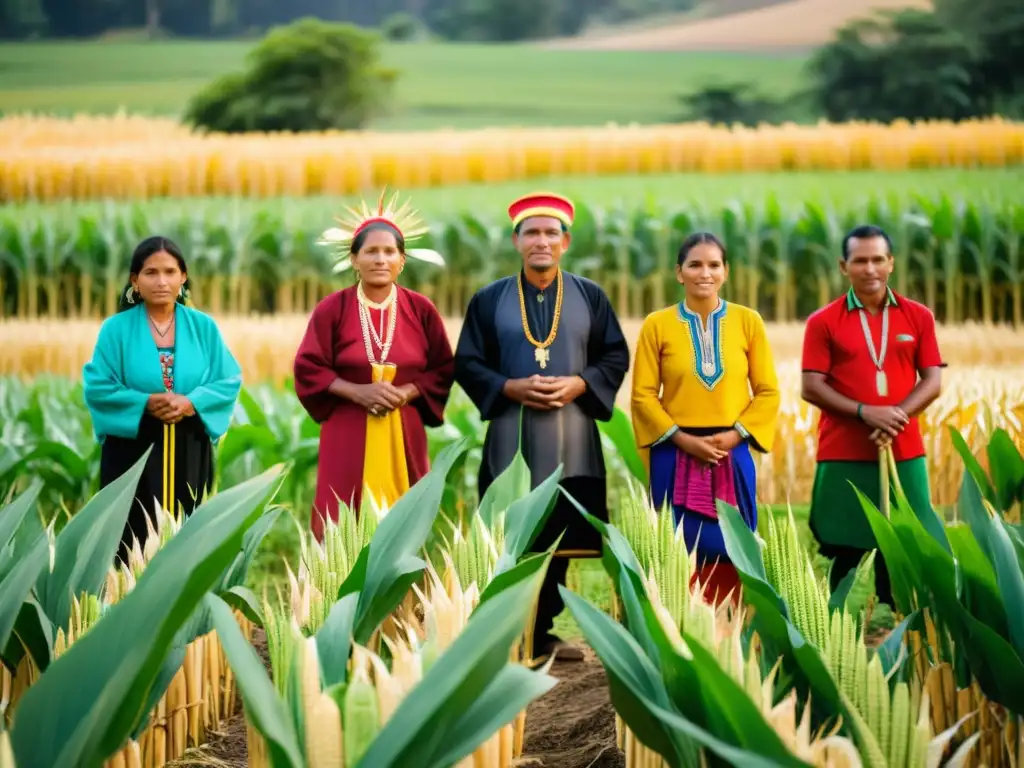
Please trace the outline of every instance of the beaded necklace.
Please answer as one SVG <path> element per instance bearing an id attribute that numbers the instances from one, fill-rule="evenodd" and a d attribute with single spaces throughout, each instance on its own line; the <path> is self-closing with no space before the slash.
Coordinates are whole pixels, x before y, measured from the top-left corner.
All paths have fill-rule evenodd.
<path id="1" fill-rule="evenodd" d="M 392 285 L 391 292 L 384 302 L 378 303 L 373 302 L 366 295 L 360 282 L 357 291 L 359 306 L 360 322 L 368 361 L 372 364 L 382 364 L 386 361 L 394 340 L 397 315 L 397 294 L 396 287 Z M 384 335 L 382 315 L 380 334 L 372 324 L 370 314 L 370 308 L 377 309 L 383 312 L 390 309 L 386 337 Z M 374 345 L 381 350 L 379 361 L 374 352 Z"/>

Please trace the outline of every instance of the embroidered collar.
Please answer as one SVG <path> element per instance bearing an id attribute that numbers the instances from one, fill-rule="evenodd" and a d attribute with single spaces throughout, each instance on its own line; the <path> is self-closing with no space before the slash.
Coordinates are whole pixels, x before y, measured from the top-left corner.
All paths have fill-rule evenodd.
<path id="1" fill-rule="evenodd" d="M 847 292 L 846 297 L 846 307 L 849 312 L 855 309 L 863 309 L 864 306 L 851 287 Z M 886 290 L 887 294 L 884 306 L 890 306 L 899 307 L 896 296 L 890 287 L 886 286 Z"/>
<path id="2" fill-rule="evenodd" d="M 719 298 L 719 305 L 709 314 L 706 324 L 702 322 L 701 316 L 686 306 L 685 300 L 678 303 L 679 320 L 688 326 L 694 355 L 694 374 L 706 389 L 712 391 L 724 376 L 724 362 L 721 346 L 722 323 L 726 312 L 727 302 Z"/>

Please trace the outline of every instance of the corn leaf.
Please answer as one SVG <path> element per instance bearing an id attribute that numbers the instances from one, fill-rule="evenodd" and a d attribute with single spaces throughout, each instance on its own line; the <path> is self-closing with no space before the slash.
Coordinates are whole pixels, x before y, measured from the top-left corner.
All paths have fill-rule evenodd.
<path id="1" fill-rule="evenodd" d="M 611 701 L 616 711 L 630 729 L 645 746 L 661 755 L 671 765 L 691 768 L 700 764 L 698 743 L 707 743 L 699 737 L 706 734 L 709 740 L 715 740 L 701 728 L 673 712 L 662 674 L 625 627 L 581 597 L 560 586 L 563 600 L 590 646 L 601 661 L 607 675 Z M 733 764 L 748 764 L 741 759 Z M 667 721 L 662 714 L 671 716 Z"/>
<path id="2" fill-rule="evenodd" d="M 37 479 L 21 495 L 8 505 L 0 509 L 0 581 L 4 578 L 8 570 L 13 566 L 17 559 L 17 553 L 16 539 L 26 520 L 34 508 L 44 485 Z M 32 542 L 34 546 L 36 536 L 32 535 Z"/>
<path id="3" fill-rule="evenodd" d="M 518 449 L 512 461 L 492 482 L 488 487 L 479 503 L 478 514 L 486 525 L 490 528 L 494 523 L 496 515 L 509 509 L 516 500 L 521 499 L 530 492 L 532 483 L 530 470 L 520 450 Z"/>
<path id="4" fill-rule="evenodd" d="M 1011 509 L 1014 504 L 1024 501 L 1024 459 L 1005 429 L 999 428 L 994 431 L 986 449 L 988 457 L 994 495 L 996 500 L 995 506 L 998 511 L 1003 512 Z"/>
<path id="5" fill-rule="evenodd" d="M 243 533 L 262 513 L 262 504 L 279 471 L 277 467 L 245 483 L 218 494 L 198 508 L 184 527 L 157 553 L 127 597 L 112 606 L 96 624 L 51 665 L 20 701 L 12 741 L 19 768 L 55 768 L 68 765 L 96 768 L 119 749 L 143 713 L 147 696 L 181 627 L 191 619 L 206 592 L 216 583 L 241 546 Z"/>
<path id="6" fill-rule="evenodd" d="M 353 634 L 357 643 L 366 644 L 380 623 L 397 606 L 426 564 L 418 555 L 428 538 L 439 509 L 447 476 L 456 462 L 468 448 L 469 440 L 464 438 L 444 449 L 436 458 L 430 471 L 396 502 L 380 522 L 368 546 L 360 556 L 354 569 L 339 592 L 339 598 L 352 591 L 360 592 Z"/>
<path id="7" fill-rule="evenodd" d="M 627 468 L 636 480 L 644 486 L 648 484 L 647 473 L 643 461 L 637 448 L 635 435 L 629 418 L 621 408 L 615 407 L 610 421 L 598 423 L 599 429 L 611 440 L 616 452 L 622 459 Z"/>
<path id="8" fill-rule="evenodd" d="M 480 698 L 507 667 L 512 646 L 523 633 L 546 570 L 538 569 L 529 563 L 507 571 L 509 580 L 505 589 L 477 607 L 463 630 L 433 664 L 423 678 L 401 702 L 357 765 L 361 768 L 401 764 L 407 768 L 440 768 L 448 764 L 440 761 L 450 749 L 451 726 L 478 704 Z M 506 713 L 506 705 L 492 696 L 487 698 L 495 707 L 496 713 L 477 712 L 475 718 L 494 721 Z M 477 728 L 480 743 L 463 742 L 462 749 L 471 752 L 489 736 Z M 539 695 L 542 685 L 533 688 Z"/>
<path id="9" fill-rule="evenodd" d="M 963 564 L 953 560 L 924 528 L 921 522 L 900 499 L 893 507 L 890 520 L 886 520 L 862 494 L 861 501 L 873 529 L 894 532 L 895 536 L 878 538 L 887 563 L 902 557 L 912 572 L 912 578 L 923 585 L 923 592 L 919 596 L 952 635 L 957 648 L 965 657 L 972 673 L 986 696 L 1014 711 L 1024 711 L 1024 662 L 1011 643 L 1008 622 L 1008 608 L 997 593 L 990 592 L 989 583 L 974 576 L 992 568 L 991 561 Z M 967 517 L 975 518 L 980 531 L 986 532 L 981 516 L 985 514 L 977 484 L 967 480 L 961 495 L 961 509 Z M 959 554 L 966 559 L 984 555 L 984 541 L 974 547 L 959 546 Z"/>
<path id="10" fill-rule="evenodd" d="M 8 570 L 6 575 L 0 582 L 0 649 L 3 653 L 3 660 L 13 668 L 20 658 L 9 658 L 6 650 L 24 603 L 34 583 L 46 565 L 49 551 L 47 535 L 41 533 L 26 553 Z"/>
<path id="11" fill-rule="evenodd" d="M 150 447 L 131 469 L 115 481 L 98 492 L 71 520 L 56 538 L 52 570 L 46 569 L 40 576 L 36 585 L 36 593 L 38 601 L 55 627 L 67 629 L 71 613 L 72 599 L 84 593 L 94 595 L 98 594 L 103 585 L 118 548 L 139 481 L 152 450 Z"/>
<path id="12" fill-rule="evenodd" d="M 966 471 L 975 481 L 986 499 L 994 505 L 999 504 L 995 489 L 961 433 L 951 424 L 948 429 L 954 448 L 964 462 Z"/>
<path id="13" fill-rule="evenodd" d="M 205 602 L 229 665 L 235 677 L 239 693 L 244 703 L 246 719 L 263 738 L 269 752 L 270 764 L 277 768 L 306 768 L 298 738 L 285 704 L 252 646 L 243 635 L 228 605 L 215 595 L 206 595 Z"/>
<path id="14" fill-rule="evenodd" d="M 560 465 L 556 470 L 533 490 L 512 502 L 507 508 L 504 523 L 504 548 L 495 567 L 497 573 L 511 568 L 532 545 L 543 529 L 553 509 L 564 467 Z"/>
<path id="15" fill-rule="evenodd" d="M 352 634 L 359 597 L 358 593 L 350 592 L 333 604 L 324 623 L 315 635 L 322 680 L 325 689 L 345 683 L 347 679 L 349 657 L 351 652 Z"/>
<path id="16" fill-rule="evenodd" d="M 842 714 L 847 722 L 851 720 L 841 699 L 839 690 L 818 649 L 807 641 L 790 619 L 790 609 L 768 580 L 761 551 L 754 533 L 747 526 L 736 507 L 718 502 L 719 519 L 728 556 L 736 568 L 743 586 L 744 601 L 755 609 L 752 623 L 763 643 L 765 657 L 772 658 L 784 657 L 786 670 L 792 674 L 801 697 L 805 699 L 808 689 L 813 692 L 812 704 L 818 716 L 824 718 Z"/>
<path id="17" fill-rule="evenodd" d="M 499 672 L 493 681 L 456 722 L 450 730 L 447 750 L 435 758 L 433 764 L 437 766 L 453 766 L 472 753 L 503 726 L 509 723 L 533 701 L 550 691 L 557 683 L 556 679 L 544 673 L 530 670 L 518 664 L 509 664 Z"/>

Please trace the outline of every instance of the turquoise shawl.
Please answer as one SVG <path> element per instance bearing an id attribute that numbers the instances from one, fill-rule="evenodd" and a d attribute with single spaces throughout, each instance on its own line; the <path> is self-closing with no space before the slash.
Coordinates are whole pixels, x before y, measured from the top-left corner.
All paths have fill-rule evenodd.
<path id="1" fill-rule="evenodd" d="M 135 439 L 150 395 L 165 392 L 156 344 L 150 332 L 144 307 L 140 305 L 107 318 L 101 326 L 92 359 L 83 369 L 84 396 L 91 415 L 97 440 L 102 444 L 107 436 Z M 224 342 L 214 320 L 205 313 L 181 304 L 175 304 L 174 392 L 186 396 L 192 403 L 212 441 L 216 442 L 228 429 L 241 386 L 241 368 Z"/>

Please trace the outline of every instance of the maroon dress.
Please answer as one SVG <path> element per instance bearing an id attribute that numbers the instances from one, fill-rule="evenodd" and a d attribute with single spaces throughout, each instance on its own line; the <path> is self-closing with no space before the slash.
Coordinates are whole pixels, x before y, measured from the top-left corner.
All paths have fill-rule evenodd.
<path id="1" fill-rule="evenodd" d="M 316 492 L 310 527 L 318 540 L 322 538 L 324 516 L 338 520 L 338 499 L 359 509 L 362 494 L 367 415 L 366 409 L 327 391 L 337 377 L 355 384 L 370 384 L 372 376 L 359 319 L 359 302 L 356 285 L 325 297 L 312 313 L 294 363 L 295 389 L 300 402 L 313 419 L 321 425 Z M 415 384 L 421 395 L 400 410 L 409 482 L 414 485 L 429 469 L 426 428 L 440 426 L 454 378 L 453 352 L 440 313 L 426 296 L 397 286 L 398 313 L 392 346 L 385 362 L 398 366 L 394 386 Z M 371 322 L 378 328 L 382 311 L 370 309 Z"/>

